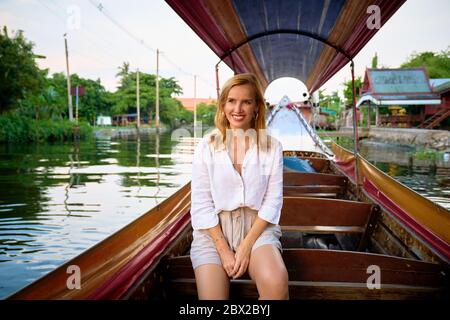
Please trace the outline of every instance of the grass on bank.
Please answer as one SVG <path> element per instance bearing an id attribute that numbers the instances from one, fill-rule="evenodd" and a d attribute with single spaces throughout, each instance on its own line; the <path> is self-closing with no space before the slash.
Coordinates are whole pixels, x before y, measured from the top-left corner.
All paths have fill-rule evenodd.
<path id="1" fill-rule="evenodd" d="M 0 142 L 39 142 L 72 140 L 74 133 L 74 123 L 67 120 L 38 120 L 27 117 L 16 115 L 0 116 Z M 91 136 L 93 129 L 87 122 L 79 122 L 80 129 L 79 133 L 80 139 L 85 139 Z"/>

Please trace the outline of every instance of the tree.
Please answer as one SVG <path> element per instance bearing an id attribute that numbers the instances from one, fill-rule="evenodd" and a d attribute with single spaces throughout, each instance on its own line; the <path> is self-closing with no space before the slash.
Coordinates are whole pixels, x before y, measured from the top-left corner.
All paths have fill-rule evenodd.
<path id="1" fill-rule="evenodd" d="M 198 103 L 196 111 L 197 115 L 197 121 L 201 121 L 203 125 L 214 126 L 214 120 L 217 108 L 215 104 Z"/>
<path id="2" fill-rule="evenodd" d="M 184 110 L 179 102 L 171 96 L 182 94 L 182 89 L 174 77 L 169 78 L 161 78 L 159 82 L 160 106 L 160 120 L 165 123 L 171 126 L 176 126 L 181 119 L 189 119 L 188 115 Z M 113 96 L 114 104 L 112 108 L 113 114 L 132 113 L 136 113 L 136 82 L 137 76 L 136 72 L 130 72 L 122 74 L 121 85 Z M 156 75 L 144 73 L 140 72 L 140 108 L 142 116 L 150 116 L 155 114 L 156 98 Z"/>
<path id="3" fill-rule="evenodd" d="M 344 92 L 345 102 L 348 106 L 353 104 L 353 94 L 352 81 L 350 80 L 348 81 L 343 83 L 344 87 Z M 362 84 L 362 79 L 361 77 L 357 77 L 356 79 L 355 77 L 355 84 L 356 94 L 355 98 L 356 102 L 358 100 L 360 95 L 359 95 Z"/>
<path id="4" fill-rule="evenodd" d="M 33 48 L 34 44 L 25 39 L 22 31 L 18 31 L 10 38 L 6 25 L 0 32 L 0 114 L 4 113 L 9 110 L 16 108 L 20 105 L 20 101 L 28 96 L 38 93 L 44 87 L 45 81 L 45 76 L 46 72 L 41 71 L 38 67 L 35 61 L 36 56 L 33 52 Z"/>
<path id="5" fill-rule="evenodd" d="M 378 66 L 378 57 L 376 52 L 374 56 L 372 59 L 371 67 L 372 69 L 376 69 Z"/>
<path id="6" fill-rule="evenodd" d="M 450 48 L 439 53 L 431 52 L 414 53 L 410 56 L 406 62 L 401 65 L 402 69 L 403 68 L 424 67 L 427 71 L 429 78 L 450 78 Z"/>

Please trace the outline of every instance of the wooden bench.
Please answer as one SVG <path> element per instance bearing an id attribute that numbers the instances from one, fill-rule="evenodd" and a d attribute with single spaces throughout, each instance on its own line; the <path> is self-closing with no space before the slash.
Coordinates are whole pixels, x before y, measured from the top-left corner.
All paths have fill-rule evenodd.
<path id="1" fill-rule="evenodd" d="M 284 249 L 283 258 L 288 269 L 290 298 L 295 299 L 407 299 L 444 298 L 448 293 L 448 286 L 442 265 L 409 259 L 369 253 L 342 251 L 302 249 Z M 163 273 L 166 295 L 168 299 L 197 299 L 197 294 L 194 274 L 189 256 L 182 256 L 167 259 Z M 231 280 L 230 293 L 230 298 L 257 298 L 258 294 L 254 283 L 246 273 L 241 279 Z M 369 289 L 367 285 L 368 279 L 371 274 L 367 268 L 374 265 L 380 267 L 381 289 Z"/>
<path id="2" fill-rule="evenodd" d="M 378 207 L 367 203 L 344 200 L 332 199 L 321 199 L 310 197 L 283 197 L 283 206 L 280 221 L 280 225 L 283 231 L 295 231 L 304 233 L 327 234 L 356 234 L 361 235 L 360 241 L 357 249 L 360 251 L 365 249 L 372 234 L 374 229 L 380 212 Z"/>
<path id="3" fill-rule="evenodd" d="M 318 173 L 283 172 L 284 188 L 283 192 L 284 196 L 305 196 L 325 198 L 333 198 L 342 197 L 346 192 L 348 180 L 346 177 L 338 175 Z"/>

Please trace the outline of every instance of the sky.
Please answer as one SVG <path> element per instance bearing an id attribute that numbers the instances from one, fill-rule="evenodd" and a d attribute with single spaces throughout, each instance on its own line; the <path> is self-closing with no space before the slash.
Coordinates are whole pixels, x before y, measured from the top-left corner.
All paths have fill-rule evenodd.
<path id="1" fill-rule="evenodd" d="M 44 55 L 46 59 L 39 59 L 38 63 L 41 68 L 49 68 L 50 73 L 65 72 L 65 52 L 63 34 L 67 34 L 69 51 L 70 71 L 86 78 L 96 79 L 100 78 L 107 90 L 115 91 L 118 81 L 116 74 L 120 65 L 125 61 L 129 62 L 131 71 L 138 69 L 144 72 L 156 73 L 156 49 L 161 50 L 159 69 L 162 77 L 176 77 L 183 89 L 183 97 L 194 97 L 194 74 L 197 75 L 196 96 L 204 98 L 216 97 L 214 68 L 219 59 L 170 7 L 162 0 L 128 0 L 124 1 L 114 0 L 0 0 L 0 26 L 6 25 L 11 30 L 23 30 L 26 38 L 35 44 L 34 53 Z M 380 30 L 354 59 L 356 76 L 363 76 L 366 67 L 370 67 L 372 58 L 377 52 L 379 66 L 397 68 L 414 52 L 446 50 L 450 45 L 450 0 L 408 0 Z M 299 96 L 307 89 L 297 80 L 282 79 L 272 83 L 266 91 L 266 98 L 271 102 L 276 102 L 286 93 L 295 101 L 295 95 Z M 348 65 L 321 87 L 327 93 L 343 90 L 342 83 L 350 79 L 350 69 Z M 220 84 L 232 75 L 232 71 L 224 64 L 220 66 Z M 102 12 L 96 8 L 100 3 L 103 7 Z"/>

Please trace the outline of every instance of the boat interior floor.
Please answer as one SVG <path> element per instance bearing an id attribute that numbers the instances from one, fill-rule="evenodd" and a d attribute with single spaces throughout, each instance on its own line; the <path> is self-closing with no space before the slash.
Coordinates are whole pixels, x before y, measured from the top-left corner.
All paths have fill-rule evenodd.
<path id="1" fill-rule="evenodd" d="M 323 172 L 311 173 L 284 172 L 284 199 L 280 222 L 282 233 L 283 258 L 289 274 L 289 290 L 291 299 L 420 299 L 448 297 L 448 277 L 442 265 L 413 259 L 373 253 L 370 239 L 376 225 L 380 212 L 380 208 L 372 204 L 344 199 L 348 182 L 345 177 Z M 196 299 L 197 295 L 194 272 L 191 264 L 188 245 L 180 255 L 163 258 L 159 271 L 162 299 Z M 255 283 L 246 273 L 241 279 L 230 280 L 230 299 L 255 299 L 259 297 Z M 373 281 L 380 280 L 380 289 Z"/>

